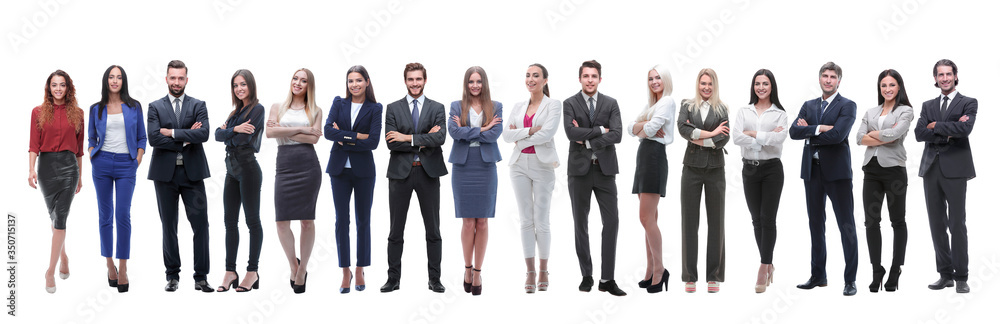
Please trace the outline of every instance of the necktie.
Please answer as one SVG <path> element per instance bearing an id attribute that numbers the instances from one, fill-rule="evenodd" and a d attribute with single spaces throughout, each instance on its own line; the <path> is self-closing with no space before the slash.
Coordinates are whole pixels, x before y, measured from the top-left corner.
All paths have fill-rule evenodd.
<path id="1" fill-rule="evenodd" d="M 947 96 L 943 96 L 941 110 L 941 115 L 942 119 L 945 117 L 947 112 L 948 106 L 949 97 Z"/>
<path id="2" fill-rule="evenodd" d="M 419 119 L 418 100 L 414 99 L 412 103 L 413 107 L 411 114 L 414 129 L 414 133 L 416 133 L 418 123 Z"/>
<path id="3" fill-rule="evenodd" d="M 820 118 L 821 120 L 825 113 L 825 111 L 829 103 L 828 102 L 824 100 L 821 104 L 821 110 Z"/>
<path id="4" fill-rule="evenodd" d="M 174 110 L 176 119 L 178 126 L 179 126 L 181 119 L 181 111 L 180 100 L 175 98 L 174 103 Z"/>
<path id="5" fill-rule="evenodd" d="M 595 101 L 593 97 L 592 97 L 588 99 L 589 103 L 589 117 L 592 124 L 594 122 L 595 114 L 595 106 L 594 101 Z"/>

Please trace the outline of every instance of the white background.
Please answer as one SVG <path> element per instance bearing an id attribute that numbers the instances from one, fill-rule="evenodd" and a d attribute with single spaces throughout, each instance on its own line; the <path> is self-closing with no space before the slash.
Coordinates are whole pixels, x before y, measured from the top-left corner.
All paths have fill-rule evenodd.
<path id="1" fill-rule="evenodd" d="M 874 1 L 614 1 L 557 0 L 483 3 L 462 1 L 274 2 L 256 1 L 90 2 L 43 0 L 3 3 L 2 94 L 10 118 L 2 129 L 6 155 L 3 177 L 4 209 L 18 213 L 18 321 L 30 322 L 177 321 L 255 323 L 304 318 L 353 323 L 370 321 L 466 323 L 512 321 L 589 323 L 690 320 L 736 323 L 871 320 L 930 323 L 983 321 L 997 298 L 997 222 L 987 186 L 996 179 L 989 139 L 997 64 L 993 2 L 912 0 Z M 786 182 L 778 218 L 775 282 L 764 295 L 752 293 L 759 261 L 742 189 L 738 148 L 730 144 L 727 160 L 727 277 L 720 294 L 708 295 L 701 281 L 695 294 L 683 294 L 680 273 L 679 175 L 684 144 L 680 140 L 669 146 L 668 196 L 659 203 L 665 262 L 672 275 L 668 292 L 650 296 L 635 286 L 644 272 L 643 231 L 637 217 L 637 198 L 630 194 L 637 141 L 627 136 L 618 147 L 620 224 L 616 278 L 629 295 L 619 299 L 597 291 L 581 294 L 564 166 L 559 168 L 552 210 L 551 291 L 526 296 L 522 290 L 524 271 L 517 216 L 506 164 L 512 145 L 500 143 L 505 160 L 498 164 L 500 182 L 496 218 L 491 221 L 489 248 L 483 269 L 484 295 L 474 298 L 462 292 L 461 222 L 454 218 L 449 176 L 442 179 L 441 226 L 444 241 L 443 278 L 449 292 L 435 295 L 425 289 L 423 229 L 414 197 L 406 237 L 402 290 L 386 295 L 377 291 L 386 278 L 385 250 L 389 224 L 384 173 L 389 151 L 382 145 L 375 151 L 378 174 L 372 220 L 373 262 L 367 273 L 368 291 L 340 295 L 333 230 L 334 219 L 329 180 L 325 178 L 318 205 L 317 236 L 307 294 L 295 295 L 284 284 L 289 272 L 273 226 L 273 170 L 277 144 L 266 139 L 258 157 L 265 174 L 261 207 L 265 238 L 260 267 L 262 290 L 245 294 L 192 292 L 190 228 L 181 220 L 182 290 L 165 294 L 160 229 L 152 183 L 146 179 L 148 163 L 140 166 L 132 211 L 131 292 L 122 295 L 105 286 L 104 258 L 100 257 L 96 206 L 89 162 L 84 166 L 84 187 L 72 206 L 67 241 L 72 277 L 57 281 L 58 293 L 49 296 L 43 289 L 50 244 L 50 225 L 40 193 L 26 186 L 25 158 L 30 110 L 42 101 L 45 77 L 60 68 L 72 76 L 83 109 L 99 99 L 102 72 L 112 63 L 126 67 L 133 96 L 145 105 L 167 94 L 164 78 L 167 61 L 181 58 L 189 68 L 187 94 L 206 101 L 213 130 L 232 110 L 228 84 L 234 70 L 248 67 L 255 75 L 263 105 L 284 100 L 291 75 L 300 66 L 315 72 L 319 102 L 325 114 L 334 96 L 343 95 L 346 69 L 355 63 L 368 67 L 378 100 L 385 105 L 406 95 L 401 73 L 406 62 L 422 62 L 428 69 L 427 97 L 446 104 L 460 98 L 463 72 L 475 64 L 488 71 L 493 98 L 508 108 L 528 97 L 522 78 L 529 63 L 547 65 L 552 96 L 560 101 L 578 92 L 577 69 L 583 60 L 598 59 L 604 66 L 600 92 L 618 98 L 624 123 L 634 118 L 646 102 L 646 72 L 656 63 L 667 63 L 674 78 L 674 99 L 693 98 L 696 72 L 706 66 L 718 71 L 721 97 L 733 110 L 747 103 L 752 72 L 765 67 L 775 72 L 784 108 L 794 117 L 803 101 L 819 96 L 817 73 L 823 62 L 834 61 L 844 68 L 840 94 L 858 103 L 858 115 L 877 104 L 876 77 L 886 67 L 902 73 L 914 106 L 939 94 L 933 86 L 932 65 L 943 57 L 958 63 L 961 93 L 980 100 L 980 122 L 971 139 L 979 173 L 968 189 L 971 294 L 927 290 L 924 286 L 937 278 L 918 169 L 922 144 L 907 136 L 909 252 L 898 292 L 871 294 L 866 288 L 871 277 L 860 197 L 862 147 L 853 148 L 855 216 L 859 240 L 858 296 L 841 297 L 843 259 L 832 210 L 828 221 L 829 287 L 805 291 L 793 287 L 809 277 L 809 239 L 799 169 L 802 142 L 787 140 L 783 154 Z M 205 145 L 213 177 L 207 179 L 212 259 L 209 283 L 220 285 L 224 260 L 222 190 L 224 145 L 213 140 Z M 591 215 L 592 249 L 599 252 L 601 220 L 595 204 Z M 242 239 L 238 267 L 242 275 L 247 253 L 247 232 L 241 219 Z M 324 168 L 331 143 L 324 140 L 317 147 Z M 564 162 L 567 140 L 561 131 L 556 138 Z M 887 215 L 883 215 L 884 243 L 892 242 Z M 882 263 L 888 267 L 892 244 L 885 244 Z M 600 253 L 593 254 L 599 270 Z"/>

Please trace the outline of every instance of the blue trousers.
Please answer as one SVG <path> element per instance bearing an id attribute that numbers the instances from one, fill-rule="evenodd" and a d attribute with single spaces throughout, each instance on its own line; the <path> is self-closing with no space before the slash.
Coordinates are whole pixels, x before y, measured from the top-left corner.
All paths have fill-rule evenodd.
<path id="1" fill-rule="evenodd" d="M 93 178 L 98 205 L 99 217 L 99 228 L 101 247 L 101 255 L 106 258 L 112 256 L 112 252 L 117 251 L 115 255 L 116 259 L 130 259 L 130 239 L 131 233 L 130 210 L 136 179 L 136 174 L 138 162 L 126 153 L 112 153 L 100 151 L 91 160 Z M 114 244 L 113 228 L 117 226 L 117 244 Z"/>
<path id="2" fill-rule="evenodd" d="M 351 263 L 349 234 L 350 216 L 350 200 L 353 192 L 355 199 L 355 215 L 357 238 L 357 267 L 368 267 L 371 263 L 371 241 L 370 224 L 375 178 L 356 176 L 352 169 L 346 168 L 338 175 L 331 175 L 331 182 L 336 213 L 335 234 L 339 260 L 339 267 L 349 267 Z"/>

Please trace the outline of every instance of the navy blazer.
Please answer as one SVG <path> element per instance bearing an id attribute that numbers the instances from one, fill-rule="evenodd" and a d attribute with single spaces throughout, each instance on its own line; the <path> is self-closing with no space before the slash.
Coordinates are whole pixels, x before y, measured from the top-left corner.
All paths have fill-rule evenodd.
<path id="1" fill-rule="evenodd" d="M 181 153 L 183 158 L 184 166 L 189 181 L 199 181 L 211 176 L 202 143 L 209 140 L 209 121 L 205 102 L 186 95 L 181 105 L 181 116 L 178 120 L 174 112 L 170 94 L 148 105 L 147 122 L 147 139 L 153 148 L 152 157 L 149 167 L 148 179 L 156 181 L 172 181 L 176 165 L 177 153 Z M 158 131 L 162 128 L 173 129 L 173 137 L 164 136 Z M 202 124 L 199 129 L 189 129 L 196 121 Z"/>
<path id="2" fill-rule="evenodd" d="M 495 163 L 502 160 L 497 141 L 502 132 L 503 126 L 502 122 L 495 125 L 485 132 L 481 132 L 481 125 L 459 127 L 450 116 L 457 116 L 461 117 L 461 101 L 455 101 L 451 103 L 450 113 L 447 118 L 448 122 L 448 134 L 453 138 L 454 142 L 449 158 L 449 162 L 453 164 L 466 164 L 468 157 L 469 146 L 472 141 L 478 141 L 480 144 L 480 150 L 482 162 Z M 502 117 L 502 104 L 496 101 L 492 101 L 494 108 L 494 116 L 483 116 L 483 119 L 489 118 Z"/>
<path id="3" fill-rule="evenodd" d="M 796 140 L 809 139 L 809 143 L 804 145 L 802 155 L 801 178 L 807 181 L 810 180 L 813 156 L 814 152 L 819 152 L 822 181 L 830 181 L 852 179 L 850 149 L 848 138 L 856 118 L 856 104 L 839 93 L 828 106 L 821 119 L 821 105 L 822 99 L 818 98 L 804 102 L 797 117 L 789 128 L 790 137 Z M 832 129 L 815 136 L 818 125 L 833 125 Z M 799 118 L 806 120 L 809 126 L 796 126 Z"/>
<path id="4" fill-rule="evenodd" d="M 131 107 L 122 103 L 122 112 L 125 126 L 126 136 L 126 141 L 130 156 L 134 161 L 137 157 L 138 149 L 146 150 L 147 138 L 141 105 L 136 107 Z M 104 146 L 107 123 L 107 117 L 108 109 L 104 109 L 102 113 L 99 108 L 99 104 L 95 104 L 90 107 L 90 116 L 88 131 L 88 140 L 91 158 Z"/>
<path id="5" fill-rule="evenodd" d="M 923 177 L 934 162 L 936 156 L 942 173 L 946 178 L 960 178 L 971 179 L 976 176 L 974 167 L 969 138 L 974 126 L 978 109 L 978 101 L 974 98 L 964 96 L 957 92 L 953 101 L 949 103 L 946 113 L 942 117 L 940 97 L 923 102 L 921 112 L 914 132 L 917 141 L 925 144 L 918 175 Z M 927 129 L 926 126 L 932 122 L 936 122 L 934 130 Z M 968 116 L 969 120 L 965 122 L 958 121 L 963 116 Z"/>
<path id="6" fill-rule="evenodd" d="M 338 96 L 333 101 L 324 129 L 324 135 L 326 139 L 343 144 L 334 143 L 331 150 L 326 172 L 332 175 L 338 175 L 342 172 L 347 161 L 351 162 L 351 167 L 358 176 L 375 177 L 375 166 L 372 151 L 377 148 L 381 137 L 382 113 L 382 105 L 374 102 L 365 101 L 360 109 L 356 119 L 351 124 L 351 100 L 342 98 Z M 356 139 L 359 133 L 368 134 L 368 138 L 363 140 Z M 339 130 L 333 128 L 333 123 L 337 123 Z"/>

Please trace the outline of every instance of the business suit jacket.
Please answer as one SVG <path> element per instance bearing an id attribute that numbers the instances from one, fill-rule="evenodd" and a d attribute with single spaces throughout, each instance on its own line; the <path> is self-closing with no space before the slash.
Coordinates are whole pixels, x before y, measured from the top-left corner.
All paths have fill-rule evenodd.
<path id="1" fill-rule="evenodd" d="M 964 96 L 960 93 L 956 93 L 955 97 L 949 104 L 946 113 L 942 115 L 940 108 L 941 104 L 940 95 L 935 99 L 925 101 L 922 106 L 922 110 L 915 129 L 915 137 L 918 142 L 925 142 L 925 146 L 921 160 L 919 176 L 923 177 L 937 157 L 943 175 L 947 178 L 963 178 L 970 179 L 976 177 L 969 139 L 968 138 L 974 126 L 978 109 L 978 101 L 974 98 Z M 936 122 L 935 129 L 931 130 L 925 127 L 932 122 Z M 970 118 L 965 123 L 958 120 L 964 115 Z"/>
<path id="2" fill-rule="evenodd" d="M 503 127 L 502 123 L 496 125 L 485 132 L 481 132 L 480 125 L 468 126 L 459 127 L 451 118 L 448 118 L 448 132 L 453 137 L 454 141 L 448 162 L 455 164 L 465 164 L 468 157 L 469 146 L 472 141 L 478 141 L 480 144 L 480 149 L 482 162 L 493 163 L 501 161 L 502 159 L 496 142 L 500 135 Z M 457 116 L 461 117 L 461 101 L 455 101 L 451 103 L 450 116 Z M 502 117 L 502 103 L 493 100 L 495 116 Z M 492 119 L 494 116 L 482 116 L 483 120 Z"/>
<path id="3" fill-rule="evenodd" d="M 138 149 L 146 150 L 147 138 L 141 105 L 133 108 L 122 103 L 122 111 L 125 129 L 126 142 L 130 156 L 133 160 L 137 158 Z M 91 158 L 104 146 L 106 132 L 108 109 L 106 108 L 101 112 L 99 108 L 99 104 L 95 104 L 90 107 L 90 117 L 88 131 L 88 147 L 93 148 L 90 152 Z"/>
<path id="4" fill-rule="evenodd" d="M 704 130 L 706 133 L 715 129 L 723 122 L 728 122 L 728 111 L 721 115 L 715 111 L 714 107 L 709 109 L 707 116 L 702 117 L 699 107 L 695 107 L 693 113 L 689 108 L 696 103 L 686 99 L 682 101 L 680 110 L 678 114 L 677 125 L 678 132 L 684 139 L 688 141 L 683 163 L 686 166 L 701 168 L 719 168 L 725 166 L 724 153 L 724 147 L 730 139 L 730 136 L 722 133 L 711 138 L 715 147 L 708 147 L 700 146 L 691 142 L 692 136 L 692 132 L 696 129 Z"/>
<path id="5" fill-rule="evenodd" d="M 879 130 L 879 141 L 890 142 L 879 146 L 870 146 L 866 148 L 862 165 L 867 165 L 877 150 L 879 165 L 883 167 L 905 167 L 906 157 L 906 151 L 903 144 L 914 116 L 912 107 L 901 105 L 890 111 L 882 124 L 877 124 L 883 108 L 879 106 L 869 109 L 862 118 L 856 137 L 857 144 L 861 145 L 862 138 L 869 132 Z"/>
<path id="6" fill-rule="evenodd" d="M 603 175 L 614 175 L 618 173 L 618 164 L 615 145 L 621 142 L 622 126 L 620 111 L 617 101 L 613 98 L 602 93 L 598 93 L 595 105 L 595 117 L 593 121 L 589 119 L 589 108 L 584 98 L 581 91 L 563 101 L 563 123 L 567 137 L 570 141 L 567 168 L 568 176 L 581 176 L 587 174 L 592 164 L 591 158 L 595 153 Z M 575 141 L 586 141 L 590 140 L 591 148 L 587 148 L 585 144 L 579 144 Z M 602 126 L 609 131 L 603 134 L 598 126 Z M 574 119 L 580 126 L 575 128 L 572 123 Z"/>
<path id="7" fill-rule="evenodd" d="M 550 164 L 554 167 L 558 167 L 559 163 L 554 141 L 554 137 L 558 130 L 559 118 L 562 114 L 562 104 L 558 101 L 544 95 L 532 120 L 532 125 L 542 127 L 534 134 L 529 136 L 529 128 L 524 128 L 524 117 L 529 101 L 520 102 L 515 105 L 502 132 L 503 139 L 509 143 L 516 143 L 511 155 L 509 164 L 514 165 L 524 149 L 534 146 L 536 156 L 540 162 Z M 510 129 L 508 125 L 514 125 L 517 129 Z"/>
<path id="8" fill-rule="evenodd" d="M 325 138 L 332 141 L 344 143 L 342 145 L 335 143 L 331 149 L 330 156 L 326 172 L 332 175 L 338 175 L 342 172 L 347 161 L 351 161 L 351 167 L 357 176 L 368 177 L 375 177 L 375 166 L 372 151 L 377 148 L 380 139 L 382 118 L 382 104 L 366 101 L 362 105 L 355 120 L 351 124 L 351 100 L 342 98 L 338 96 L 333 101 L 324 129 Z M 357 133 L 368 134 L 368 138 L 363 140 L 357 140 Z M 333 128 L 333 123 L 337 123 L 339 130 Z"/>
<path id="9" fill-rule="evenodd" d="M 148 179 L 156 181 L 172 181 L 176 164 L 177 152 L 182 154 L 184 166 L 189 181 L 198 181 L 210 177 L 210 172 L 202 144 L 209 139 L 209 121 L 205 102 L 186 95 L 181 105 L 181 118 L 176 118 L 171 101 L 172 96 L 168 95 L 159 100 L 152 102 L 148 105 L 147 123 L 147 138 L 149 143 L 153 148 L 152 157 L 149 167 Z M 160 128 L 173 129 L 173 137 L 164 136 L 159 132 Z M 196 122 L 201 122 L 201 128 L 192 130 L 191 126 Z M 191 144 L 184 145 L 185 141 Z"/>
<path id="10" fill-rule="evenodd" d="M 850 165 L 850 153 L 848 137 L 856 117 L 856 104 L 839 93 L 829 104 L 824 114 L 821 110 L 822 97 L 804 102 L 797 117 L 792 123 L 789 130 L 790 137 L 796 140 L 809 139 L 808 143 L 804 144 L 802 156 L 800 177 L 807 181 L 811 180 L 811 173 L 813 154 L 819 151 L 820 165 L 822 172 L 823 181 L 830 181 L 851 179 L 853 175 Z M 833 125 L 832 130 L 815 135 L 818 125 Z M 810 126 L 796 126 L 799 118 L 805 119 Z"/>
<path id="11" fill-rule="evenodd" d="M 386 110 L 385 125 L 385 133 L 393 131 L 413 136 L 411 142 L 394 142 L 386 144 L 390 151 L 390 158 L 386 175 L 389 179 L 405 179 L 410 173 L 415 153 L 419 158 L 423 169 L 429 177 L 437 178 L 449 174 L 443 158 L 442 147 L 447 136 L 445 109 L 442 104 L 425 97 L 423 106 L 420 110 L 418 125 L 413 125 L 412 118 L 412 108 L 405 97 L 388 105 Z M 440 130 L 434 133 L 427 133 L 435 126 L 439 126 Z"/>

